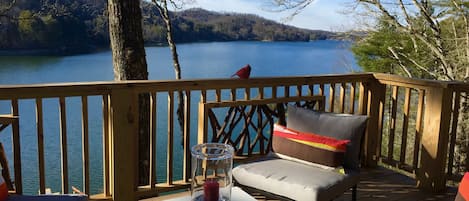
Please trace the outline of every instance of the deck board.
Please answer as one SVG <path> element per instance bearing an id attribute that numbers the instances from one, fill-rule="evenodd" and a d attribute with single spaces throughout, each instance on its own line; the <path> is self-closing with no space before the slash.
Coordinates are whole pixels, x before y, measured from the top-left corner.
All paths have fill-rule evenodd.
<path id="1" fill-rule="evenodd" d="M 457 188 L 453 187 L 449 187 L 445 193 L 440 194 L 436 194 L 420 191 L 416 186 L 416 181 L 409 177 L 391 170 L 380 167 L 376 169 L 364 169 L 362 174 L 361 181 L 358 186 L 358 200 L 363 201 L 381 200 L 398 201 L 431 201 L 429 200 L 438 201 L 453 201 L 456 194 Z M 348 192 L 343 196 L 334 201 L 347 201 L 351 200 L 351 192 Z"/>
<path id="2" fill-rule="evenodd" d="M 453 201 L 457 192 L 457 188 L 453 187 L 448 187 L 446 192 L 441 194 L 434 194 L 421 191 L 416 187 L 416 181 L 407 176 L 385 168 L 380 167 L 375 169 L 362 169 L 361 180 L 358 186 L 358 201 L 373 201 L 377 200 L 386 201 Z M 333 201 L 351 201 L 351 191 L 348 191 L 342 196 Z M 258 194 L 252 194 L 255 198 L 261 201 L 276 201 L 271 199 L 267 199 L 263 196 Z M 171 197 L 164 197 L 146 199 L 143 201 L 158 201 L 168 199 Z M 173 198 L 178 195 L 170 195 Z M 183 194 L 187 196 L 187 193 Z"/>

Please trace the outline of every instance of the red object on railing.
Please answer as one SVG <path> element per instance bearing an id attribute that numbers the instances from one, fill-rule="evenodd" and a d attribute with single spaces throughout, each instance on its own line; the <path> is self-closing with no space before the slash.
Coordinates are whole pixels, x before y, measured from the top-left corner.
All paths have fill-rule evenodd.
<path id="1" fill-rule="evenodd" d="M 8 188 L 6 184 L 6 183 L 1 175 L 0 176 L 0 201 L 6 201 L 8 197 Z"/>
<path id="2" fill-rule="evenodd" d="M 204 201 L 218 201 L 219 197 L 219 186 L 218 182 L 214 179 L 207 179 L 204 184 Z"/>
<path id="3" fill-rule="evenodd" d="M 238 70 L 236 73 L 231 76 L 232 77 L 234 77 L 236 74 L 239 78 L 244 79 L 248 79 L 250 75 L 251 69 L 251 67 L 248 63 L 247 65 Z"/>
<path id="4" fill-rule="evenodd" d="M 462 180 L 459 185 L 458 192 L 457 196 L 456 197 L 455 201 L 469 201 L 469 172 L 466 172 Z"/>

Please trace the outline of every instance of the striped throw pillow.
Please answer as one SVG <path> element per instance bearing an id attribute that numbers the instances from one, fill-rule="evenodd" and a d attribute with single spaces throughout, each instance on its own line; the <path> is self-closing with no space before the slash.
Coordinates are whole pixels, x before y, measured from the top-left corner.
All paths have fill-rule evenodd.
<path id="1" fill-rule="evenodd" d="M 342 166 L 346 149 L 346 145 L 351 141 L 347 140 L 340 140 L 333 138 L 311 133 L 306 133 L 293 130 L 277 124 L 274 124 L 274 131 L 272 141 L 272 146 L 274 153 L 281 156 L 283 155 L 304 161 L 319 164 L 330 167 L 337 167 Z"/>
<path id="2" fill-rule="evenodd" d="M 459 185 L 458 192 L 457 197 L 456 195 L 455 201 L 469 201 L 469 172 L 466 172 L 462 180 Z"/>

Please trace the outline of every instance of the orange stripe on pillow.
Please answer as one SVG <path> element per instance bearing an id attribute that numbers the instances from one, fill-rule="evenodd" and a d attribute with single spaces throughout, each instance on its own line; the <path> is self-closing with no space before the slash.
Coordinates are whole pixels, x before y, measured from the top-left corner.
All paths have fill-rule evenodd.
<path id="1" fill-rule="evenodd" d="M 289 140 L 306 145 L 313 147 L 314 147 L 330 151 L 335 152 L 345 152 L 345 145 L 343 149 L 340 147 L 335 147 L 325 144 L 314 142 L 300 140 L 292 139 L 287 139 Z"/>
<path id="2" fill-rule="evenodd" d="M 345 152 L 346 146 L 350 141 L 348 140 L 340 140 L 332 138 L 311 133 L 304 133 L 292 130 L 277 124 L 274 124 L 274 134 L 272 135 L 279 137 L 286 138 L 293 141 L 307 145 L 319 148 L 337 152 Z"/>
<path id="3" fill-rule="evenodd" d="M 465 200 L 469 200 L 469 172 L 466 172 L 459 186 L 458 192 L 460 193 Z"/>

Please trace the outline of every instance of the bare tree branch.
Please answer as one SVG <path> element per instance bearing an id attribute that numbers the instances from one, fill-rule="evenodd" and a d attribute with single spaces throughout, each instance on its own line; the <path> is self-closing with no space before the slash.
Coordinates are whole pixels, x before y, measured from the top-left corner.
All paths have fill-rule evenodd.
<path id="1" fill-rule="evenodd" d="M 463 80 L 465 80 L 469 79 L 469 19 L 468 21 L 469 15 L 469 11 L 463 9 L 463 5 L 461 0 L 461 2 L 457 2 L 456 0 L 451 0 L 452 3 L 455 9 L 461 13 L 461 16 L 463 20 L 465 26 L 465 30 L 464 37 L 466 41 L 465 41 L 466 61 L 465 74 Z"/>
<path id="2" fill-rule="evenodd" d="M 281 12 L 289 10 L 293 10 L 293 11 L 287 18 L 286 16 L 286 20 L 290 20 L 300 13 L 308 6 L 316 0 L 271 0 L 271 4 L 272 5 L 266 6 L 270 8 L 270 11 L 277 12 Z"/>
<path id="3" fill-rule="evenodd" d="M 393 56 L 398 63 L 402 70 L 406 73 L 408 77 L 412 78 L 413 77 L 411 73 L 408 69 L 403 63 L 401 59 L 400 59 L 398 55 L 394 50 L 394 48 L 390 47 L 386 48 L 391 52 Z"/>
<path id="4" fill-rule="evenodd" d="M 399 0 L 399 5 L 405 17 L 405 19 L 407 23 L 411 28 L 412 30 L 413 24 L 413 23 L 404 4 L 403 1 L 404 0 Z"/>
<path id="5" fill-rule="evenodd" d="M 429 75 L 435 79 L 439 79 L 439 78 L 438 74 L 435 73 L 431 71 L 426 67 L 425 67 L 420 64 L 414 59 L 411 58 L 411 57 L 401 53 L 398 54 L 411 62 L 419 69 L 425 72 Z"/>

